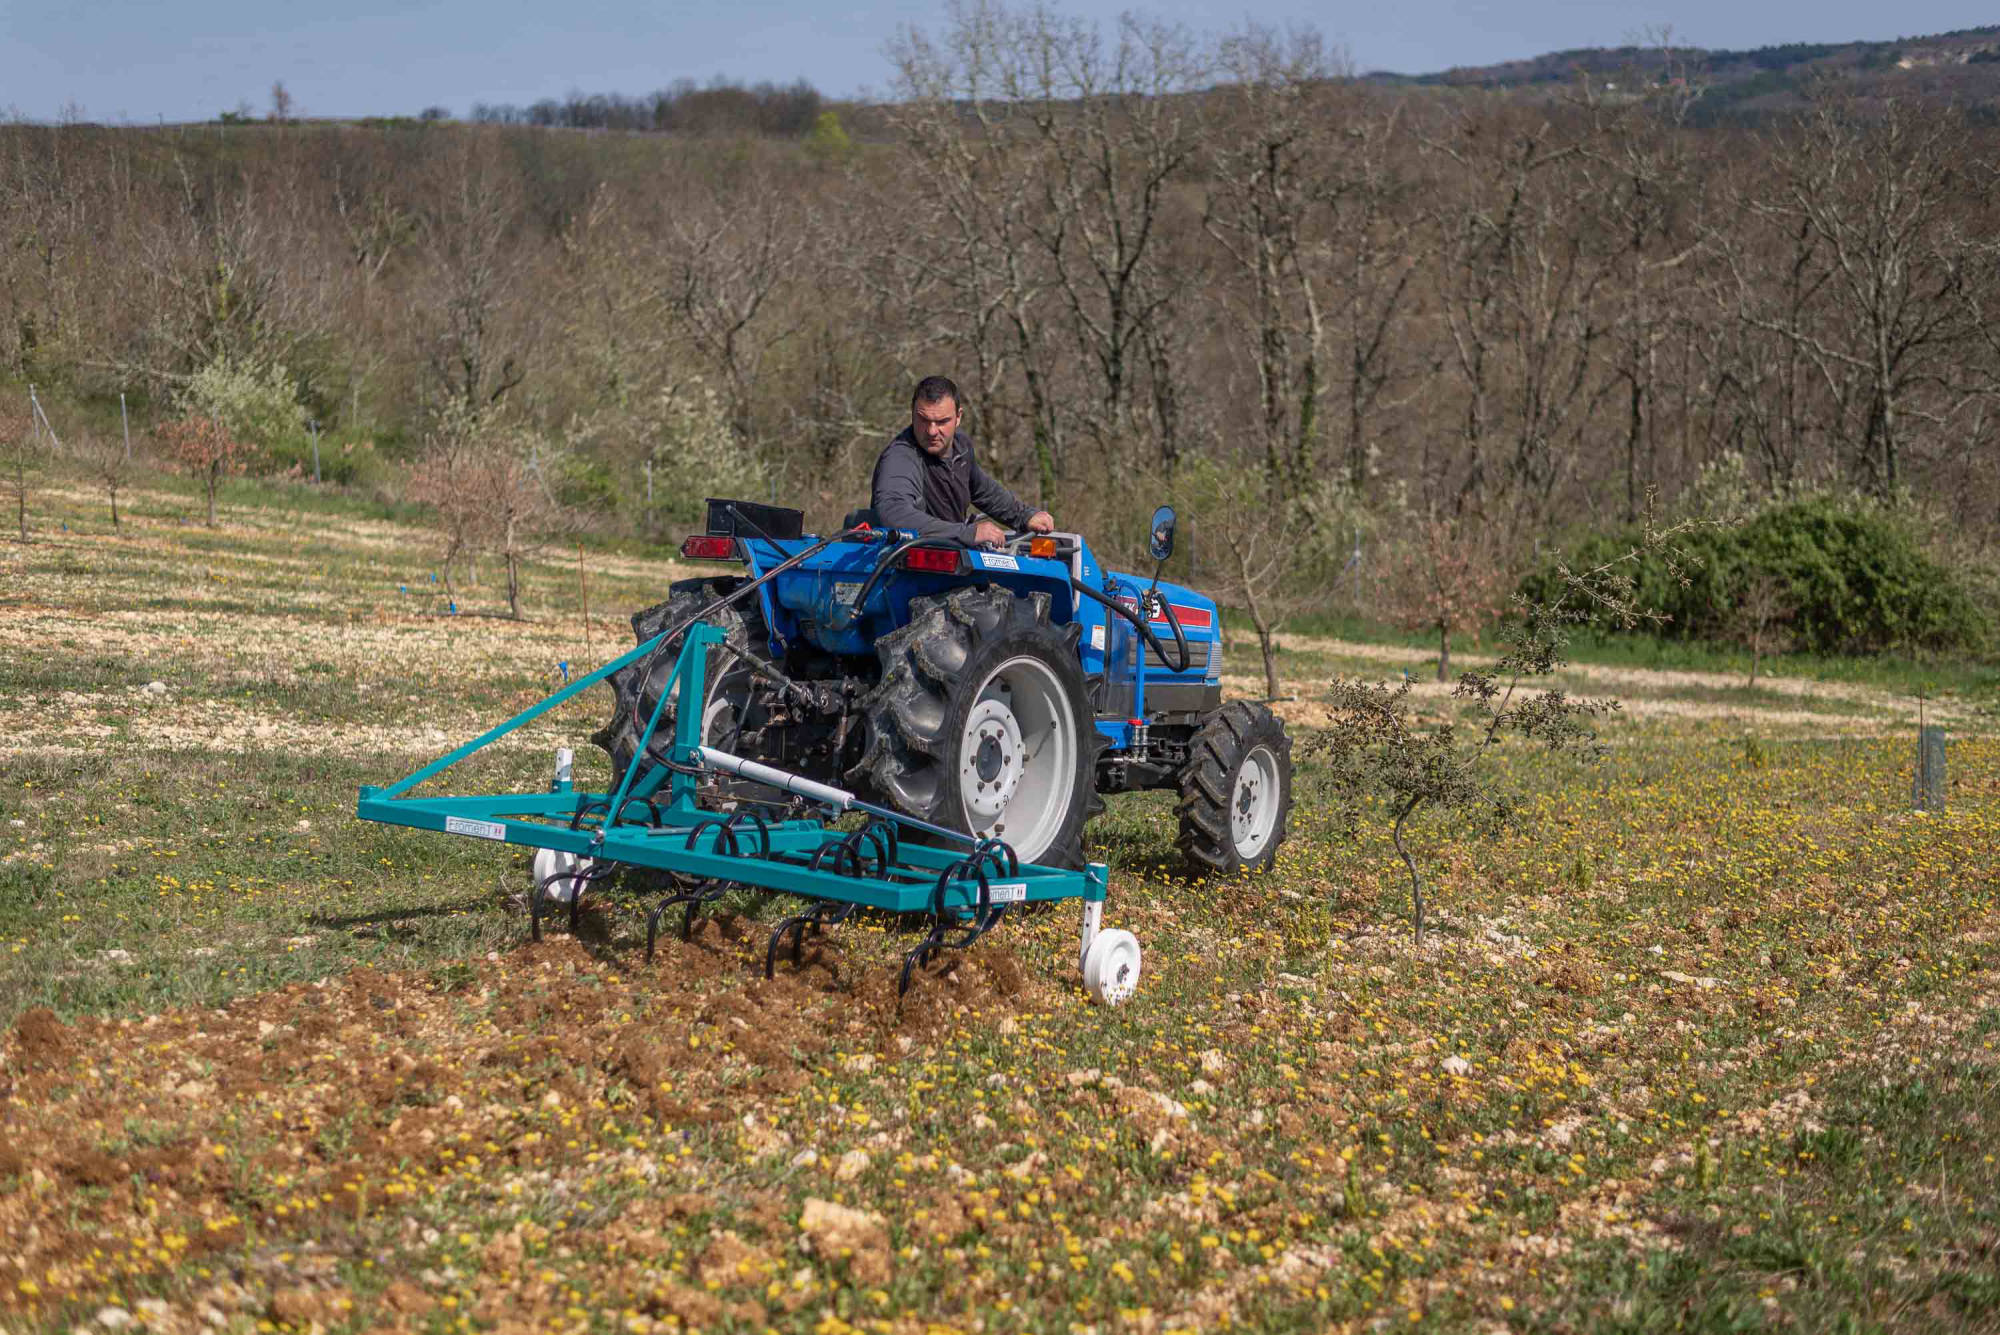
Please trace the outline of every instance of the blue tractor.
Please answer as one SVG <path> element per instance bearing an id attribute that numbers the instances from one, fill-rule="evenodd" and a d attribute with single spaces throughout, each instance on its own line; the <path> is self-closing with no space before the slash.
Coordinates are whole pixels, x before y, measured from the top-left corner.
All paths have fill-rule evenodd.
<path id="1" fill-rule="evenodd" d="M 665 601 L 631 618 L 639 643 L 703 620 L 726 634 L 708 658 L 700 726 L 704 744 L 826 783 L 850 787 L 918 820 L 1009 844 L 1024 862 L 1081 867 L 1083 828 L 1109 793 L 1161 788 L 1178 793 L 1179 845 L 1193 872 L 1217 877 L 1269 867 L 1286 834 L 1292 782 L 1291 746 L 1282 724 L 1265 705 L 1221 701 L 1219 615 L 1213 600 L 1166 582 L 1106 570 L 1079 534 L 1015 534 L 993 551 L 873 527 L 861 511 L 831 538 L 803 534 L 801 511 L 746 502 L 710 500 L 706 531 L 685 540 L 683 557 L 742 566 L 742 573 L 676 582 Z M 592 740 L 610 755 L 615 781 L 625 774 L 663 691 L 668 698 L 648 756 L 666 762 L 678 709 L 674 670 L 678 640 L 670 637 L 660 649 L 613 674 L 614 713 Z M 1149 554 L 1162 564 L 1174 548 L 1175 514 L 1164 506 L 1153 517 Z"/>

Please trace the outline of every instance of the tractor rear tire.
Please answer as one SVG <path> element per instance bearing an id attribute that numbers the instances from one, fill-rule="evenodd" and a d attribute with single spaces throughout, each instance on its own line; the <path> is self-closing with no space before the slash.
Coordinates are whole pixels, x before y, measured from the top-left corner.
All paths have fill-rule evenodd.
<path id="1" fill-rule="evenodd" d="M 1293 774 L 1291 743 L 1280 720 L 1264 705 L 1236 701 L 1223 705 L 1196 733 L 1180 781 L 1180 847 L 1191 872 L 1202 876 L 1227 877 L 1269 869 L 1287 833 Z"/>
<path id="2" fill-rule="evenodd" d="M 662 692 L 670 689 L 681 647 L 678 639 L 606 679 L 614 694 L 613 716 L 590 740 L 610 756 L 612 771 L 611 790 L 615 790 L 636 753 L 639 739 Z M 703 742 L 728 750 L 745 721 L 739 714 L 751 683 L 751 673 L 734 655 L 715 647 L 707 655 Z M 740 585 L 742 580 L 725 578 L 678 581 L 670 585 L 668 599 L 631 617 L 637 643 L 644 643 L 658 633 L 690 618 Z M 767 656 L 767 635 L 760 599 L 750 598 L 711 614 L 705 619 L 725 632 L 727 644 L 760 657 Z M 679 700 L 670 697 L 647 749 L 652 762 L 665 762 L 672 747 Z"/>
<path id="3" fill-rule="evenodd" d="M 1069 867 L 1082 866 L 1081 828 L 1104 806 L 1094 787 L 1098 760 L 1105 746 L 1076 649 L 1079 627 L 1050 625 L 1047 595 L 1016 596 L 1003 588 L 966 587 L 941 596 L 912 599 L 910 623 L 877 641 L 883 677 L 862 703 L 867 727 L 864 755 L 847 774 L 896 810 L 943 827 L 1004 839 L 1023 862 Z"/>

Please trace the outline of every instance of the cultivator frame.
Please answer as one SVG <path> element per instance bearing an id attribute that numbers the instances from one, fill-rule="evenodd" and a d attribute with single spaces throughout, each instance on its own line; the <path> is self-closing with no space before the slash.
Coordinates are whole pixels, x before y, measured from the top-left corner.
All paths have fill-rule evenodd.
<path id="1" fill-rule="evenodd" d="M 562 761 L 548 791 L 470 796 L 410 796 L 416 787 L 608 676 L 661 650 L 678 631 L 670 629 L 569 684 L 507 721 L 386 788 L 361 786 L 356 813 L 360 819 L 550 850 L 537 858 L 538 872 L 530 904 L 531 930 L 537 939 L 552 889 L 561 886 L 574 930 L 585 889 L 620 866 L 641 867 L 668 874 L 673 889 L 648 914 L 647 949 L 651 959 L 660 920 L 670 908 L 683 907 L 682 937 L 690 936 L 697 912 L 734 886 L 804 898 L 811 906 L 778 922 L 766 948 L 767 977 L 788 935 L 798 962 L 806 932 L 841 923 L 860 907 L 929 915 L 929 931 L 904 958 L 898 990 L 906 990 L 915 972 L 944 949 L 964 949 L 997 925 L 1013 905 L 1073 899 L 1083 901 L 1080 966 L 1094 996 L 1111 1004 L 1126 999 L 1138 980 L 1139 950 L 1128 932 L 1100 930 L 1108 878 L 1103 863 L 1072 870 L 1024 863 L 999 839 L 976 840 L 860 801 L 850 793 L 700 746 L 701 709 L 677 709 L 668 761 L 643 764 L 672 688 L 663 691 L 615 793 L 575 790 Z M 871 819 L 858 830 L 833 829 L 822 815 L 763 816 L 737 797 L 731 813 L 703 807 L 704 779 L 732 775 L 791 793 L 794 811 L 865 811 Z M 695 620 L 683 634 L 673 676 L 681 701 L 704 701 L 708 650 L 726 638 L 717 627 Z M 903 839 L 906 825 L 962 842 L 963 847 L 926 846 Z"/>

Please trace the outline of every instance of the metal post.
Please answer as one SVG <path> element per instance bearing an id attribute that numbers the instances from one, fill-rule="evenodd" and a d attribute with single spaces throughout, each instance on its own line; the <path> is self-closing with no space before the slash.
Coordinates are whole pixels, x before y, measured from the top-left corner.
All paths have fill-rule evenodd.
<path id="1" fill-rule="evenodd" d="M 1926 722 L 1924 697 L 1919 697 L 1920 709 L 1917 760 L 1912 796 L 1913 809 L 1942 814 L 1946 804 L 1946 738 L 1944 729 Z"/>
<path id="2" fill-rule="evenodd" d="M 61 442 L 37 396 L 35 386 L 30 383 L 29 392 L 31 407 L 31 416 L 37 425 L 37 447 L 41 442 L 41 435 L 46 435 L 49 446 L 56 450 L 61 450 Z"/>
<path id="3" fill-rule="evenodd" d="M 124 452 L 127 462 L 132 458 L 129 424 L 125 393 L 121 391 L 120 395 L 121 413 L 121 421 L 124 439 Z"/>

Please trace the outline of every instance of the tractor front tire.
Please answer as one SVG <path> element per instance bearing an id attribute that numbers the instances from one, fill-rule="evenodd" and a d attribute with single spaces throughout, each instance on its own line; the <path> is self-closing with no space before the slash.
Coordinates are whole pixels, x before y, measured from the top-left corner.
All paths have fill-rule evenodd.
<path id="1" fill-rule="evenodd" d="M 677 639 L 606 679 L 615 696 L 612 717 L 590 740 L 610 756 L 614 791 L 632 761 L 640 738 L 662 693 L 671 687 L 682 643 Z M 705 667 L 704 743 L 728 749 L 745 721 L 739 714 L 749 693 L 750 673 L 735 656 L 715 647 L 709 651 Z M 670 584 L 668 599 L 631 617 L 637 643 L 642 644 L 657 634 L 692 617 L 739 586 L 740 579 L 687 579 Z M 748 598 L 705 618 L 724 632 L 728 645 L 764 657 L 767 637 L 760 601 Z M 670 697 L 647 747 L 651 762 L 665 762 L 673 744 L 679 699 Z"/>
<path id="2" fill-rule="evenodd" d="M 1192 873 L 1222 878 L 1269 869 L 1287 833 L 1293 774 L 1291 743 L 1280 720 L 1264 705 L 1236 701 L 1224 705 L 1197 730 L 1180 781 L 1180 847 Z"/>
<path id="3" fill-rule="evenodd" d="M 1081 830 L 1103 806 L 1094 782 L 1103 745 L 1077 652 L 1078 627 L 1051 626 L 1046 595 L 1016 596 L 1003 588 L 969 587 L 911 601 L 911 622 L 877 642 L 883 677 L 862 703 L 867 727 L 865 754 L 848 774 L 893 808 L 936 825 L 1005 840 L 1023 862 L 1069 867 L 1082 866 Z"/>

